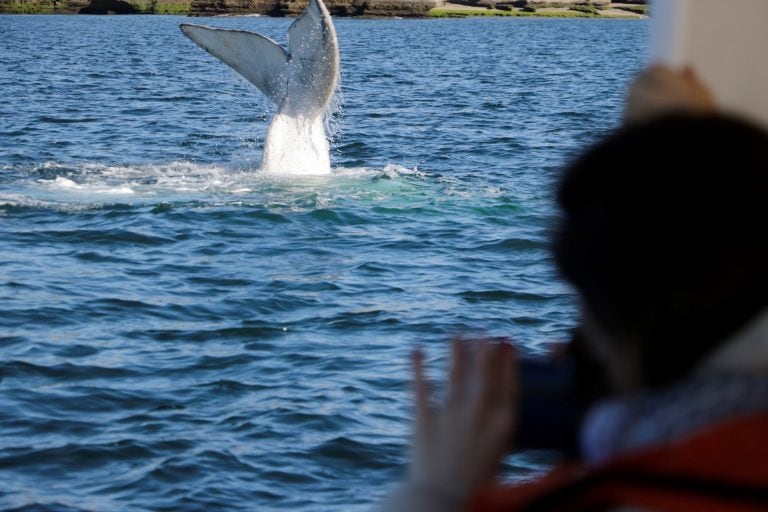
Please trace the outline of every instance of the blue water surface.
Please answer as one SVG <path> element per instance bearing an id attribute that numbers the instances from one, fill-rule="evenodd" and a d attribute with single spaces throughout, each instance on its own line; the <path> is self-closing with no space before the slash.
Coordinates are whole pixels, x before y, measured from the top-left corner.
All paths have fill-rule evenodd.
<path id="1" fill-rule="evenodd" d="M 409 430 L 408 353 L 415 343 L 426 347 L 435 375 L 443 366 L 447 338 L 460 333 L 509 336 L 534 353 L 546 342 L 565 338 L 575 319 L 571 293 L 558 279 L 546 250 L 554 216 L 553 187 L 563 162 L 617 124 L 627 81 L 642 64 L 647 22 L 579 19 L 336 20 L 342 55 L 341 105 L 333 114 L 332 177 L 281 179 L 258 173 L 264 136 L 273 109 L 256 89 L 182 36 L 179 17 L 0 16 L 0 481 L 0 508 L 34 510 L 366 510 L 403 471 Z M 210 24 L 260 31 L 282 42 L 291 19 L 252 18 L 206 19 Z M 531 455 L 509 459 L 504 473 L 515 479 L 546 469 L 546 463 Z"/>

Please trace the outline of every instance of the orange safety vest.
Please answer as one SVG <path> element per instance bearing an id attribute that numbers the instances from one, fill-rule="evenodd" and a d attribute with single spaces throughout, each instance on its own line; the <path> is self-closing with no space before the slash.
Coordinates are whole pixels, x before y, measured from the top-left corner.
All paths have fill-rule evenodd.
<path id="1" fill-rule="evenodd" d="M 589 469 L 582 466 L 569 466 L 558 469 L 540 480 L 516 486 L 497 486 L 484 489 L 472 501 L 467 510 L 473 512 L 587 512 L 610 511 L 622 506 L 631 506 L 656 512 L 768 512 L 768 413 L 719 424 L 679 442 L 617 458 L 602 466 Z"/>

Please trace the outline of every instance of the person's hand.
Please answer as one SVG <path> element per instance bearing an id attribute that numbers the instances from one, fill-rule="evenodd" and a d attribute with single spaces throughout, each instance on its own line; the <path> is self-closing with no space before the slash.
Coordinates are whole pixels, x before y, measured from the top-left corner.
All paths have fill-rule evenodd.
<path id="1" fill-rule="evenodd" d="M 510 446 L 516 418 L 518 383 L 515 351 L 510 344 L 485 341 L 455 341 L 452 346 L 452 358 L 445 406 L 433 408 L 431 393 L 424 374 L 423 355 L 418 349 L 413 355 L 414 388 L 416 412 L 416 422 L 410 478 L 410 484 L 430 493 L 441 503 L 460 505 L 479 488 L 493 479 L 500 461 Z"/>
<path id="2" fill-rule="evenodd" d="M 655 65 L 650 67 L 635 78 L 628 93 L 625 106 L 624 118 L 625 124 L 647 121 L 668 114 L 684 114 L 699 115 L 713 113 L 717 110 L 716 102 L 711 92 L 701 81 L 694 71 L 688 67 L 682 71 L 677 71 L 665 66 Z"/>

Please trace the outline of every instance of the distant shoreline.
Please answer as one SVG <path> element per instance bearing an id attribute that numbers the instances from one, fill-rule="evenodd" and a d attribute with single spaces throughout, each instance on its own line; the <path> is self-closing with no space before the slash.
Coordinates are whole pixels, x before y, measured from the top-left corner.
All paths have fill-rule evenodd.
<path id="1" fill-rule="evenodd" d="M 617 3 L 608 8 L 600 8 L 579 6 L 573 7 L 557 7 L 525 8 L 484 0 L 474 4 L 447 2 L 431 9 L 426 2 L 414 2 L 412 11 L 397 9 L 390 11 L 387 7 L 387 0 L 379 0 L 380 8 L 367 11 L 349 11 L 330 7 L 333 17 L 386 18 L 457 18 L 482 17 L 574 18 L 609 19 L 647 19 L 647 7 L 635 5 Z M 175 0 L 0 0 L 0 14 L 56 14 L 127 15 L 133 14 L 160 15 L 218 16 L 227 17 L 250 16 L 265 16 L 282 17 L 299 15 L 298 11 L 275 9 L 268 13 L 261 13 L 244 11 L 232 12 L 219 12 L 200 8 L 206 1 Z"/>

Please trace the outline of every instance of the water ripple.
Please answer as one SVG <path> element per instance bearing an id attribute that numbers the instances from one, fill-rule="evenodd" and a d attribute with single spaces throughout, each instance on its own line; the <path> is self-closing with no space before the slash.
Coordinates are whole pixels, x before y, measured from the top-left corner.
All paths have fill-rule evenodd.
<path id="1" fill-rule="evenodd" d="M 574 315 L 571 292 L 559 282 L 548 256 L 548 230 L 556 216 L 551 193 L 562 163 L 616 123 L 626 81 L 642 63 L 646 23 L 611 20 L 336 20 L 341 45 L 343 109 L 335 113 L 331 177 L 296 179 L 262 175 L 258 169 L 271 108 L 250 85 L 190 43 L 178 30 L 179 17 L 0 16 L 0 117 L 0 422 L 0 507 L 4 510 L 339 510 L 364 511 L 403 472 L 410 419 L 408 354 L 415 343 L 427 348 L 435 375 L 446 359 L 445 341 L 458 333 L 513 336 L 530 351 L 568 334 Z M 282 42 L 291 19 L 217 18 L 216 25 L 259 31 Z M 505 467 L 513 479 L 545 469 L 547 459 L 518 457 Z"/>

